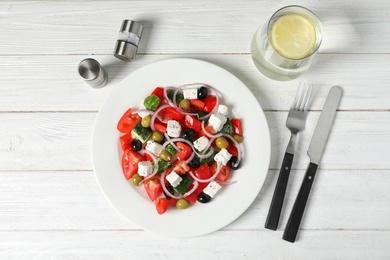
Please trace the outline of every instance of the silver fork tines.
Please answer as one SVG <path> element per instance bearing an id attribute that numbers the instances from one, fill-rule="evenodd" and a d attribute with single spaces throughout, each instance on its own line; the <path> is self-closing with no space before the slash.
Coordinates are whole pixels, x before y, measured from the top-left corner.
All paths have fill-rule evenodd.
<path id="1" fill-rule="evenodd" d="M 300 111 L 304 111 L 307 110 L 308 103 L 311 95 L 312 89 L 311 85 L 304 83 L 303 82 L 303 87 L 301 83 L 300 82 L 299 86 L 292 108 L 292 109 Z"/>

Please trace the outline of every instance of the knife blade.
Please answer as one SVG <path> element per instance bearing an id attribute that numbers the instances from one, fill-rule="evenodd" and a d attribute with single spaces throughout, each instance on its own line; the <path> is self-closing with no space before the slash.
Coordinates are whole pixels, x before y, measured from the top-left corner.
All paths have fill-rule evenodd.
<path id="1" fill-rule="evenodd" d="M 342 88 L 335 86 L 330 90 L 314 132 L 307 153 L 310 158 L 310 162 L 305 174 L 301 187 L 299 191 L 293 207 L 283 235 L 283 239 L 290 242 L 295 242 L 296 238 L 303 215 L 318 166 L 322 157 L 334 120 L 338 106 L 342 96 Z"/>

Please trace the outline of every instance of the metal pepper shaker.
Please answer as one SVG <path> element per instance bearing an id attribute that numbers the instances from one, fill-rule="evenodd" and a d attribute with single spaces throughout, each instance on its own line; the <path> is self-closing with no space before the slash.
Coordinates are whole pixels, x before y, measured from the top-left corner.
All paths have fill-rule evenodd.
<path id="1" fill-rule="evenodd" d="M 103 87 L 107 84 L 108 78 L 108 76 L 106 72 L 99 63 L 99 62 L 94 59 L 90 58 L 88 58 L 81 61 L 78 67 L 78 71 L 80 76 L 84 79 L 86 83 L 95 88 L 99 88 Z"/>
<path id="2" fill-rule="evenodd" d="M 143 25 L 137 22 L 130 20 L 124 20 L 122 23 L 114 51 L 114 56 L 122 60 L 127 61 L 132 61 L 136 56 L 138 48 L 139 42 L 140 42 L 143 30 Z"/>

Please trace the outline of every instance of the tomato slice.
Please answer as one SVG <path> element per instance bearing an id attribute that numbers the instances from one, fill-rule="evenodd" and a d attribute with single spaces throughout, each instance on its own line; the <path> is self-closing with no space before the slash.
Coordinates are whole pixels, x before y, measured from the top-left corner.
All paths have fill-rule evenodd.
<path id="1" fill-rule="evenodd" d="M 122 151 L 126 151 L 126 150 L 131 148 L 131 143 L 133 139 L 131 133 L 131 132 L 128 133 L 120 137 L 120 142 L 122 150 Z"/>
<path id="2" fill-rule="evenodd" d="M 216 181 L 217 180 L 221 182 L 225 182 L 230 178 L 231 174 L 231 168 L 228 163 L 227 165 L 223 166 L 222 164 L 221 167 L 220 171 L 216 177 Z M 210 170 L 212 174 L 215 174 L 217 169 L 217 163 L 215 162 L 210 166 Z"/>
<path id="3" fill-rule="evenodd" d="M 152 201 L 156 200 L 162 193 L 163 190 L 160 181 L 160 176 L 154 176 L 144 181 L 144 186 L 146 191 L 148 195 L 151 200 Z"/>
<path id="4" fill-rule="evenodd" d="M 191 99 L 189 100 L 190 104 L 190 107 L 196 110 L 203 111 L 204 107 L 205 107 L 205 103 L 202 101 L 198 99 Z"/>
<path id="5" fill-rule="evenodd" d="M 167 175 L 173 171 L 180 175 L 185 173 L 189 171 L 190 169 L 190 167 L 184 162 L 186 161 L 177 160 L 173 163 L 175 164 L 167 170 L 166 175 Z"/>
<path id="6" fill-rule="evenodd" d="M 154 125 L 156 130 L 164 134 L 165 133 L 167 132 L 167 126 L 165 124 L 157 122 L 155 122 Z"/>
<path id="7" fill-rule="evenodd" d="M 197 199 L 197 197 L 200 192 L 197 192 L 195 191 L 193 192 L 189 195 L 185 197 L 184 198 L 189 201 L 193 203 L 196 203 Z M 191 188 L 193 187 L 189 188 L 189 189 L 193 189 Z"/>
<path id="8" fill-rule="evenodd" d="M 180 121 L 185 116 L 181 112 L 176 109 L 172 107 L 168 107 L 164 109 L 162 113 L 164 116 L 161 117 L 165 119 L 162 121 L 175 120 Z"/>
<path id="9" fill-rule="evenodd" d="M 130 108 L 124 113 L 118 123 L 117 128 L 121 133 L 128 133 L 132 131 L 132 130 L 142 118 L 137 114 L 136 113 L 132 114 L 133 110 L 134 109 Z"/>
<path id="10" fill-rule="evenodd" d="M 226 148 L 229 153 L 233 156 L 238 156 L 238 150 L 234 144 L 229 140 L 228 141 L 228 147 Z"/>
<path id="11" fill-rule="evenodd" d="M 241 120 L 236 118 L 232 119 L 231 118 L 231 123 L 233 127 L 233 133 L 239 135 L 239 136 L 243 136 L 242 125 Z"/>
<path id="12" fill-rule="evenodd" d="M 202 129 L 202 125 L 201 121 L 200 121 L 193 116 L 189 115 L 185 115 L 184 121 L 184 125 L 189 128 L 193 129 L 196 132 L 200 132 Z"/>
<path id="13" fill-rule="evenodd" d="M 144 160 L 144 158 L 140 153 L 136 152 L 131 149 L 128 149 L 123 153 L 122 158 L 122 169 L 126 179 L 129 180 L 138 170 L 138 164 L 139 162 Z"/>
<path id="14" fill-rule="evenodd" d="M 198 178 L 202 180 L 204 180 L 209 179 L 212 175 L 212 171 L 211 173 L 210 168 L 207 163 L 203 163 L 199 168 L 194 171 L 194 175 Z"/>
<path id="15" fill-rule="evenodd" d="M 166 212 L 168 207 L 171 205 L 174 205 L 179 200 L 175 199 L 169 199 L 160 197 L 155 199 L 155 204 L 157 212 L 161 215 L 162 214 Z"/>
<path id="16" fill-rule="evenodd" d="M 210 113 L 214 108 L 216 105 L 216 96 L 212 95 L 208 95 L 207 97 L 203 99 L 203 101 L 205 105 L 203 111 Z"/>
<path id="17" fill-rule="evenodd" d="M 177 153 L 176 156 L 180 161 L 184 161 L 188 158 L 189 158 L 192 153 L 193 152 L 191 147 L 187 144 L 182 142 L 177 142 L 176 145 L 179 149 L 181 151 Z"/>

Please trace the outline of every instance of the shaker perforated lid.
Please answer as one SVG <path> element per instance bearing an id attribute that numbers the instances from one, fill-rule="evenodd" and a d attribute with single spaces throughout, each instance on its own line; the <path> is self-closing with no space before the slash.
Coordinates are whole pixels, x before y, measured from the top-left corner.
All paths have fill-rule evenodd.
<path id="1" fill-rule="evenodd" d="M 124 20 L 122 23 L 114 51 L 114 56 L 122 60 L 127 61 L 132 61 L 136 56 L 138 48 L 139 43 L 141 39 L 143 30 L 143 25 L 137 22 L 130 20 Z"/>

